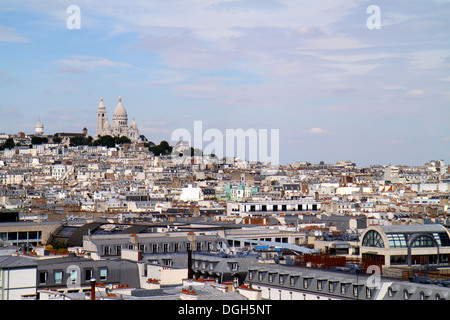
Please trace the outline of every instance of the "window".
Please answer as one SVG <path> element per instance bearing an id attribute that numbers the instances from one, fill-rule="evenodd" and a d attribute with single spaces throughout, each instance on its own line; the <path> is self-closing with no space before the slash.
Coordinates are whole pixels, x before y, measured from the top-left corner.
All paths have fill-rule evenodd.
<path id="1" fill-rule="evenodd" d="M 437 233 L 433 233 L 433 235 L 440 246 L 450 246 L 450 239 L 447 233 L 445 232 L 441 232 Z"/>
<path id="2" fill-rule="evenodd" d="M 158 251 L 158 244 L 153 244 L 152 247 L 152 251 L 153 253 L 157 253 Z"/>
<path id="3" fill-rule="evenodd" d="M 309 279 L 305 278 L 303 280 L 303 286 L 305 289 L 308 288 L 309 284 L 310 280 L 309 282 Z"/>
<path id="4" fill-rule="evenodd" d="M 358 297 L 359 293 L 359 287 L 358 285 L 354 285 L 353 288 L 353 293 L 354 297 Z"/>
<path id="5" fill-rule="evenodd" d="M 116 248 L 116 253 L 117 255 L 121 255 L 122 246 L 121 245 L 117 245 Z"/>
<path id="6" fill-rule="evenodd" d="M 407 290 L 405 289 L 403 292 L 404 299 L 407 300 L 409 299 L 409 294 Z"/>
<path id="7" fill-rule="evenodd" d="M 393 295 L 393 291 L 392 287 L 389 287 L 388 290 L 388 295 L 389 297 L 393 297 L 394 293 Z"/>
<path id="8" fill-rule="evenodd" d="M 88 281 L 93 278 L 93 274 L 92 269 L 85 269 L 85 281 Z"/>
<path id="9" fill-rule="evenodd" d="M 384 248 L 384 244 L 383 240 L 381 236 L 378 232 L 374 230 L 369 230 L 365 235 L 362 241 L 362 246 Z"/>
<path id="10" fill-rule="evenodd" d="M 104 281 L 105 280 L 107 279 L 107 268 L 100 268 L 99 271 L 100 280 Z"/>
<path id="11" fill-rule="evenodd" d="M 74 284 L 75 284 L 77 280 L 78 276 L 77 270 L 74 270 L 74 269 L 70 271 L 70 279 L 73 285 Z"/>
<path id="12" fill-rule="evenodd" d="M 169 252 L 169 244 L 168 243 L 164 243 L 163 246 L 163 251 L 164 253 Z"/>
<path id="13" fill-rule="evenodd" d="M 404 234 L 387 234 L 388 241 L 391 248 L 403 248 L 407 247 L 407 242 L 406 238 Z"/>
<path id="14" fill-rule="evenodd" d="M 420 300 L 425 300 L 425 296 L 424 292 L 420 292 Z"/>
<path id="15" fill-rule="evenodd" d="M 273 282 L 275 274 L 273 273 L 269 273 L 268 282 L 271 283 Z"/>
<path id="16" fill-rule="evenodd" d="M 294 286 L 296 282 L 298 277 L 294 276 L 291 276 L 290 279 L 290 285 L 293 286 Z"/>
<path id="17" fill-rule="evenodd" d="M 373 298 L 372 297 L 372 289 L 368 287 L 366 289 L 366 297 L 369 299 Z"/>
<path id="18" fill-rule="evenodd" d="M 103 249 L 103 255 L 110 255 L 111 247 L 109 246 L 104 246 Z"/>
<path id="19" fill-rule="evenodd" d="M 162 261 L 164 266 L 172 266 L 173 264 L 173 263 L 172 259 L 163 259 Z"/>
<path id="20" fill-rule="evenodd" d="M 61 284 L 62 282 L 63 272 L 61 271 L 55 271 L 54 276 L 54 280 L 55 284 Z"/>
<path id="21" fill-rule="evenodd" d="M 323 282 L 325 281 L 321 280 L 317 280 L 317 290 L 322 291 L 323 287 Z"/>
<path id="22" fill-rule="evenodd" d="M 259 272 L 258 275 L 258 279 L 259 281 L 263 281 L 263 280 L 265 276 L 264 272 Z"/>
<path id="23" fill-rule="evenodd" d="M 329 292 L 332 293 L 334 292 L 335 287 L 335 283 L 333 282 L 329 282 Z"/>
<path id="24" fill-rule="evenodd" d="M 201 251 L 202 249 L 202 243 L 201 242 L 197 242 L 197 243 L 196 247 L 197 251 Z"/>
<path id="25" fill-rule="evenodd" d="M 346 294 L 347 290 L 347 285 L 342 283 L 340 286 L 341 295 L 342 294 Z"/>
<path id="26" fill-rule="evenodd" d="M 417 237 L 412 244 L 412 247 L 435 247 L 436 245 L 435 241 L 430 237 L 425 235 Z"/>
<path id="27" fill-rule="evenodd" d="M 279 275 L 279 284 L 282 285 L 284 284 L 284 282 L 286 275 Z"/>
<path id="28" fill-rule="evenodd" d="M 146 245 L 144 244 L 139 244 L 139 250 L 143 252 L 145 252 L 146 248 Z"/>
<path id="29" fill-rule="evenodd" d="M 234 276 L 232 282 L 233 280 L 233 284 L 235 287 L 239 286 L 239 282 L 240 280 L 238 276 Z"/>
<path id="30" fill-rule="evenodd" d="M 237 271 L 238 269 L 238 264 L 237 262 L 234 262 L 230 263 L 230 269 L 233 271 Z"/>
<path id="31" fill-rule="evenodd" d="M 180 250 L 180 244 L 179 243 L 175 243 L 174 246 L 174 252 L 179 252 Z"/>
<path id="32" fill-rule="evenodd" d="M 46 284 L 47 282 L 47 272 L 40 272 L 39 275 L 39 284 Z"/>
<path id="33" fill-rule="evenodd" d="M 440 295 L 437 293 L 435 296 L 435 300 L 441 300 Z"/>

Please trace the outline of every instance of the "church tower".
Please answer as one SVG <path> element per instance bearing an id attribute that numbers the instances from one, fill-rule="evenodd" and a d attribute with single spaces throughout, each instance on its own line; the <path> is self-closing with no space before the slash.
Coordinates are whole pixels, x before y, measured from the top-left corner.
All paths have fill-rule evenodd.
<path id="1" fill-rule="evenodd" d="M 97 137 L 111 134 L 110 130 L 110 126 L 108 121 L 107 112 L 105 106 L 103 102 L 103 98 L 102 97 L 97 110 Z"/>

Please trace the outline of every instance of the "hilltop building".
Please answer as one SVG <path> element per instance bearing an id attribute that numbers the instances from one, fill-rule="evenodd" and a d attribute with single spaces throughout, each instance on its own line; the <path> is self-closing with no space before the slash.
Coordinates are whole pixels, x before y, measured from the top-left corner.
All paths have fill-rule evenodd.
<path id="1" fill-rule="evenodd" d="M 36 124 L 35 129 L 35 136 L 43 136 L 44 132 L 44 127 L 43 123 L 41 123 L 40 121 Z"/>
<path id="2" fill-rule="evenodd" d="M 129 138 L 132 142 L 138 141 L 140 137 L 139 131 L 136 123 L 134 119 L 128 127 L 128 117 L 127 112 L 121 101 L 121 97 L 119 97 L 119 102 L 114 111 L 113 116 L 113 123 L 112 128 L 108 120 L 107 111 L 102 97 L 97 110 L 97 137 L 102 136 L 108 135 L 113 136 L 125 136 Z"/>

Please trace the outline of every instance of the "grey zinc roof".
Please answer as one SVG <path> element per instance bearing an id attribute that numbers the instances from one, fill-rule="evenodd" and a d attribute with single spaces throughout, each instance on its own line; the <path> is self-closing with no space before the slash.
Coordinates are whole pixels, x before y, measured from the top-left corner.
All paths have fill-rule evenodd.
<path id="1" fill-rule="evenodd" d="M 271 273 L 273 282 L 269 282 L 267 275 L 261 281 L 256 274 L 250 281 L 248 274 L 245 282 L 250 283 L 254 286 L 262 285 L 289 288 L 289 290 L 298 290 L 302 292 L 308 292 L 321 295 L 334 296 L 343 299 L 357 299 L 354 295 L 353 289 L 349 288 L 344 294 L 337 288 L 333 292 L 329 292 L 328 288 L 324 285 L 320 291 L 316 283 L 321 280 L 329 282 L 334 282 L 355 286 L 360 286 L 362 289 L 358 291 L 358 299 L 376 299 L 380 293 L 383 300 L 405 300 L 405 291 L 409 300 L 420 300 L 422 294 L 428 299 L 432 300 L 438 297 L 446 300 L 450 298 L 450 288 L 429 284 L 422 284 L 404 281 L 397 281 L 381 277 L 381 284 L 387 284 L 392 290 L 392 296 L 380 289 L 373 289 L 371 298 L 366 296 L 367 281 L 370 275 L 345 273 L 303 267 L 279 265 L 266 265 L 256 264 L 249 269 L 253 271 Z M 300 279 L 296 281 L 293 287 L 289 280 L 284 281 L 284 284 L 280 284 L 279 278 L 282 274 L 292 276 L 299 276 Z M 310 285 L 304 289 L 302 279 L 311 279 Z"/>
<path id="2" fill-rule="evenodd" d="M 450 299 L 450 288 L 448 288 L 430 284 L 422 284 L 410 282 L 399 282 L 395 282 L 390 286 L 392 290 L 392 297 L 388 294 L 384 295 L 384 300 L 405 300 L 405 292 L 407 295 L 409 300 L 420 300 L 423 293 L 425 299 L 433 300 L 437 298 L 446 300 Z"/>
<path id="3" fill-rule="evenodd" d="M 380 226 L 380 227 L 384 232 L 388 234 L 391 233 L 408 233 L 429 232 L 442 232 L 447 230 L 441 225 L 439 224 L 414 224 L 412 225 L 396 225 Z"/>
<path id="4" fill-rule="evenodd" d="M 61 270 L 65 271 L 63 277 L 63 284 L 69 276 L 67 270 L 72 266 L 78 266 L 81 270 L 81 275 L 83 278 L 85 269 L 92 269 L 94 272 L 93 277 L 99 280 L 98 269 L 102 267 L 106 267 L 108 271 L 106 283 L 116 283 L 127 284 L 133 287 L 139 287 L 140 284 L 139 279 L 139 274 L 137 264 L 134 262 L 126 260 L 96 260 L 84 258 L 76 256 L 66 256 L 66 257 L 38 260 L 38 271 L 46 271 L 52 273 L 56 270 Z M 55 285 L 52 277 L 48 277 L 48 283 L 44 286 Z M 82 279 L 83 283 L 87 279 Z"/>
<path id="5" fill-rule="evenodd" d="M 26 267 L 30 267 L 37 266 L 37 264 L 36 259 L 28 257 L 18 256 L 0 256 L 0 268 L 13 268 Z"/>

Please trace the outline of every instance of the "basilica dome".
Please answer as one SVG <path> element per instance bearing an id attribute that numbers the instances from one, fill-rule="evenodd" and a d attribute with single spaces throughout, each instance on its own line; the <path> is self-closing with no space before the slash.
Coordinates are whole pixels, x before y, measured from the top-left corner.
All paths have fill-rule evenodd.
<path id="1" fill-rule="evenodd" d="M 115 117 L 127 118 L 127 113 L 125 108 L 122 104 L 121 101 L 121 97 L 119 97 L 119 103 L 116 107 L 114 112 L 113 115 Z"/>

